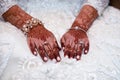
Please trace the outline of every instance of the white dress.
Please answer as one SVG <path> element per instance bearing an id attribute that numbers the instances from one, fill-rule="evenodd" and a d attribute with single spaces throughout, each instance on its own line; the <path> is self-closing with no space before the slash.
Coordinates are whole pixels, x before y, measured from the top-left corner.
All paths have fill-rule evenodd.
<path id="1" fill-rule="evenodd" d="M 120 30 L 120 16 L 120 10 L 114 8 L 110 6 L 106 6 L 108 5 L 108 0 L 88 0 L 87 2 L 82 0 L 30 0 L 17 0 L 17 2 L 14 1 L 16 0 L 0 0 L 0 15 L 1 15 L 13 5 L 18 4 L 25 10 L 34 17 L 38 18 L 39 19 L 44 22 L 45 27 L 54 33 L 59 43 L 60 39 L 65 32 L 69 29 L 76 16 L 80 10 L 80 8 L 84 5 L 89 4 L 93 6 L 98 10 L 100 17 L 97 18 L 91 27 L 88 32 L 88 36 L 90 41 L 90 50 L 88 54 L 86 55 L 82 54 L 82 58 L 79 62 L 73 59 L 64 58 L 63 56 L 63 52 L 61 50 L 60 54 L 62 58 L 61 62 L 57 63 L 54 61 L 49 61 L 46 63 L 43 62 L 39 56 L 33 56 L 28 47 L 26 39 L 22 32 L 12 25 L 7 22 L 5 22 L 1 20 L 0 23 L 0 80 L 120 80 Z"/>

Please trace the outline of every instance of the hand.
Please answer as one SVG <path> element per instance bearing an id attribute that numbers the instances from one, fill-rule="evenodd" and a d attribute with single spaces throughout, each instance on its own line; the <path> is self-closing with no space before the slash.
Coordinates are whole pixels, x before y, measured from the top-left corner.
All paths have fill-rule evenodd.
<path id="1" fill-rule="evenodd" d="M 61 39 L 61 46 L 63 47 L 64 55 L 64 56 L 68 56 L 70 58 L 76 58 L 76 60 L 80 60 L 81 58 L 82 53 L 87 54 L 89 50 L 89 42 L 88 37 L 86 33 L 87 32 L 85 32 L 81 30 L 70 29 L 69 31 L 65 33 Z"/>
<path id="2" fill-rule="evenodd" d="M 93 7 L 89 5 L 86 5 L 82 7 L 80 12 L 73 23 L 70 30 L 66 33 L 64 34 L 61 40 L 61 46 L 63 47 L 64 55 L 65 57 L 66 55 L 70 58 L 76 58 L 78 60 L 82 59 L 81 58 L 82 53 L 87 54 L 89 50 L 89 42 L 88 37 L 86 33 L 95 19 L 96 19 L 98 15 L 97 10 Z M 75 29 L 72 29 L 73 28 Z"/>
<path id="3" fill-rule="evenodd" d="M 31 50 L 34 55 L 38 55 L 36 54 L 39 53 L 43 60 L 44 61 L 46 62 L 46 60 L 47 62 L 49 57 L 52 61 L 52 59 L 56 59 L 59 62 L 61 59 L 59 53 L 60 49 L 54 36 L 51 32 L 44 28 L 44 27 L 40 22 L 39 24 L 39 20 L 35 19 L 23 10 L 18 6 L 16 5 L 14 5 L 2 15 L 5 21 L 7 21 L 14 25 L 19 29 L 20 29 L 25 33 L 27 33 L 27 37 L 29 46 Z M 31 27 L 36 26 L 33 28 Z"/>
<path id="4" fill-rule="evenodd" d="M 28 43 L 31 50 L 34 55 L 37 55 L 38 52 L 44 62 L 47 62 L 48 60 L 48 58 L 52 60 L 55 59 L 57 60 L 55 61 L 59 62 L 61 59 L 59 53 L 60 49 L 56 40 L 53 34 L 49 31 L 42 26 L 44 25 L 39 25 L 35 27 L 29 31 L 27 35 L 29 36 L 27 36 L 28 40 Z"/>

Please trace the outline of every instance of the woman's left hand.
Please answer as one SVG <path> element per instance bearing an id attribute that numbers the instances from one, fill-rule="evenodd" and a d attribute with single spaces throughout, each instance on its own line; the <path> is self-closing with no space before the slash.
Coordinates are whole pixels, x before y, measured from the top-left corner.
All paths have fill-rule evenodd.
<path id="1" fill-rule="evenodd" d="M 80 60 L 81 58 L 82 53 L 87 54 L 89 50 L 89 42 L 88 37 L 86 33 L 87 32 L 81 31 L 83 30 L 70 29 L 69 31 L 65 33 L 61 39 L 61 45 L 63 49 L 64 53 L 64 56 L 68 56 L 70 58 L 76 58 L 76 60 Z"/>
<path id="2" fill-rule="evenodd" d="M 66 55 L 70 58 L 76 58 L 78 60 L 82 59 L 81 58 L 82 53 L 87 54 L 89 50 L 89 42 L 88 37 L 86 32 L 87 32 L 94 20 L 98 17 L 98 13 L 97 10 L 93 7 L 89 5 L 86 5 L 82 7 L 80 12 L 73 23 L 70 30 L 64 34 L 61 40 L 61 46 L 63 47 L 64 55 L 65 57 Z"/>

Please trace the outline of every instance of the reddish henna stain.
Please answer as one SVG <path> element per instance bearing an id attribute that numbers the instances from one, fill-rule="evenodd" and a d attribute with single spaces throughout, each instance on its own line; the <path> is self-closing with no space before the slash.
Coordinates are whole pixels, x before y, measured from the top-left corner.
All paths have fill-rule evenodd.
<path id="1" fill-rule="evenodd" d="M 59 53 L 60 49 L 60 47 L 59 47 L 57 42 L 56 39 L 52 33 L 45 28 L 43 24 L 42 25 L 38 24 L 40 25 L 35 26 L 28 32 L 27 37 L 28 43 L 31 50 L 34 55 L 37 55 L 34 52 L 38 51 L 40 55 L 44 62 L 45 60 L 45 62 L 48 61 L 43 58 L 45 57 L 51 59 L 51 60 L 54 59 L 59 62 L 61 60 L 57 60 L 57 57 L 60 57 Z M 15 5 L 13 6 L 7 11 L 2 15 L 4 19 L 4 20 L 9 22 L 18 28 L 21 29 L 24 24 L 26 23 L 26 21 L 31 19 L 32 17 L 19 7 L 20 6 Z M 45 45 L 44 42 L 45 42 L 49 43 Z"/>
<path id="2" fill-rule="evenodd" d="M 56 59 L 56 61 L 60 62 L 57 60 L 57 57 L 60 57 L 59 53 L 60 49 L 60 48 L 57 42 L 55 37 L 51 32 L 46 29 L 45 28 L 43 25 L 39 25 L 29 31 L 28 34 L 28 41 L 30 37 L 33 43 L 34 42 L 33 46 L 34 45 L 35 45 L 37 49 L 39 52 L 39 53 L 43 60 L 44 62 L 44 57 L 49 57 L 49 59 L 54 60 L 52 59 Z M 49 44 L 44 44 L 44 42 L 47 42 Z"/>
<path id="3" fill-rule="evenodd" d="M 81 58 L 82 52 L 85 54 L 87 54 L 89 50 L 89 42 L 87 34 L 83 31 L 81 30 L 69 29 L 71 30 L 69 30 L 62 36 L 61 41 L 61 46 L 64 47 L 64 56 L 66 56 L 66 55 L 70 58 L 76 58 L 76 60 L 81 60 L 80 59 L 80 58 L 78 59 L 77 56 L 80 56 Z M 87 5 L 83 6 L 83 7 L 73 23 L 71 27 L 75 27 L 77 26 L 83 29 L 87 32 L 87 31 L 90 27 L 94 20 L 97 18 L 98 14 L 96 9 L 91 6 Z M 82 41 L 85 43 L 81 46 L 79 42 L 81 41 Z M 87 53 L 86 51 L 87 49 Z"/>

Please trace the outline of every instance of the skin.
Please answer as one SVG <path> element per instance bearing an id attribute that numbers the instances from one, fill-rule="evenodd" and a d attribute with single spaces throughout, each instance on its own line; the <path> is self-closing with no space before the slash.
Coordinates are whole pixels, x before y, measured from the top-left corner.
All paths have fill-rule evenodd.
<path id="1" fill-rule="evenodd" d="M 35 56 L 39 54 L 44 62 L 47 62 L 49 58 L 51 60 L 56 59 L 57 62 L 60 62 L 61 58 L 59 54 L 60 48 L 57 42 L 55 37 L 52 32 L 51 32 L 45 28 L 43 24 L 38 24 L 37 26 L 33 26 L 32 30 L 31 28 L 27 35 L 27 39 L 29 47 L 30 47 L 31 51 Z M 18 6 L 16 5 L 15 5 L 12 7 L 2 15 L 4 19 L 4 20 L 9 22 L 15 26 L 19 29 L 21 29 L 27 20 L 31 20 L 32 16 L 31 16 L 28 14 Z"/>
<path id="2" fill-rule="evenodd" d="M 27 38 L 28 44 L 31 50 L 34 55 L 38 55 L 39 54 L 44 62 L 47 62 L 49 58 L 51 60 L 56 59 L 57 62 L 60 62 L 61 58 L 59 54 L 60 49 L 55 37 L 50 31 L 45 28 L 43 24 L 39 24 L 30 29 L 30 30 L 27 34 Z M 78 30 L 74 29 L 69 29 L 68 32 L 65 33 L 61 39 L 61 45 L 63 49 L 64 53 L 64 55 L 69 57 L 70 58 L 76 58 L 74 59 L 79 60 L 81 59 L 82 51 L 85 54 L 87 54 L 89 50 L 89 42 L 87 34 L 83 31 L 79 29 Z M 4 19 L 4 20 L 9 22 L 15 26 L 19 29 L 21 29 L 27 20 L 30 20 L 32 17 L 19 7 L 20 6 L 15 5 L 12 7 L 2 15 Z M 92 7 L 87 5 L 82 8 L 80 13 L 76 18 L 72 26 L 73 27 L 74 27 L 78 26 L 82 28 L 86 31 L 87 31 L 92 23 L 98 15 L 96 10 Z M 82 44 L 80 43 L 81 41 L 83 42 Z"/>
<path id="3" fill-rule="evenodd" d="M 81 58 L 82 52 L 85 54 L 87 54 L 89 50 L 89 42 L 88 37 L 86 33 L 80 30 L 70 30 L 66 32 L 61 39 L 61 44 L 64 52 L 64 56 L 68 56 L 70 58 L 75 58 L 76 60 L 80 60 Z M 83 41 L 84 45 L 83 43 L 82 45 L 78 42 Z"/>
<path id="4" fill-rule="evenodd" d="M 33 54 L 33 55 L 37 56 L 39 54 L 44 62 L 47 62 L 49 58 L 51 60 L 56 59 L 56 60 L 58 63 L 61 59 L 59 54 L 60 48 L 57 42 L 55 37 L 51 32 L 46 29 L 45 29 L 43 25 L 39 25 L 37 26 L 28 32 L 27 37 L 28 43 L 31 50 Z"/>
<path id="5" fill-rule="evenodd" d="M 83 7 L 73 23 L 70 29 L 62 36 L 61 41 L 61 45 L 63 49 L 64 53 L 64 56 L 68 56 L 68 58 L 75 58 L 76 60 L 80 60 L 82 55 L 82 53 L 87 54 L 89 50 L 89 40 L 87 34 L 87 32 L 90 27 L 92 23 L 97 17 L 98 15 L 96 9 L 95 10 L 92 6 L 88 5 L 87 5 L 83 6 Z M 78 29 L 77 30 L 72 28 L 75 28 L 76 26 L 83 29 L 84 30 Z"/>

